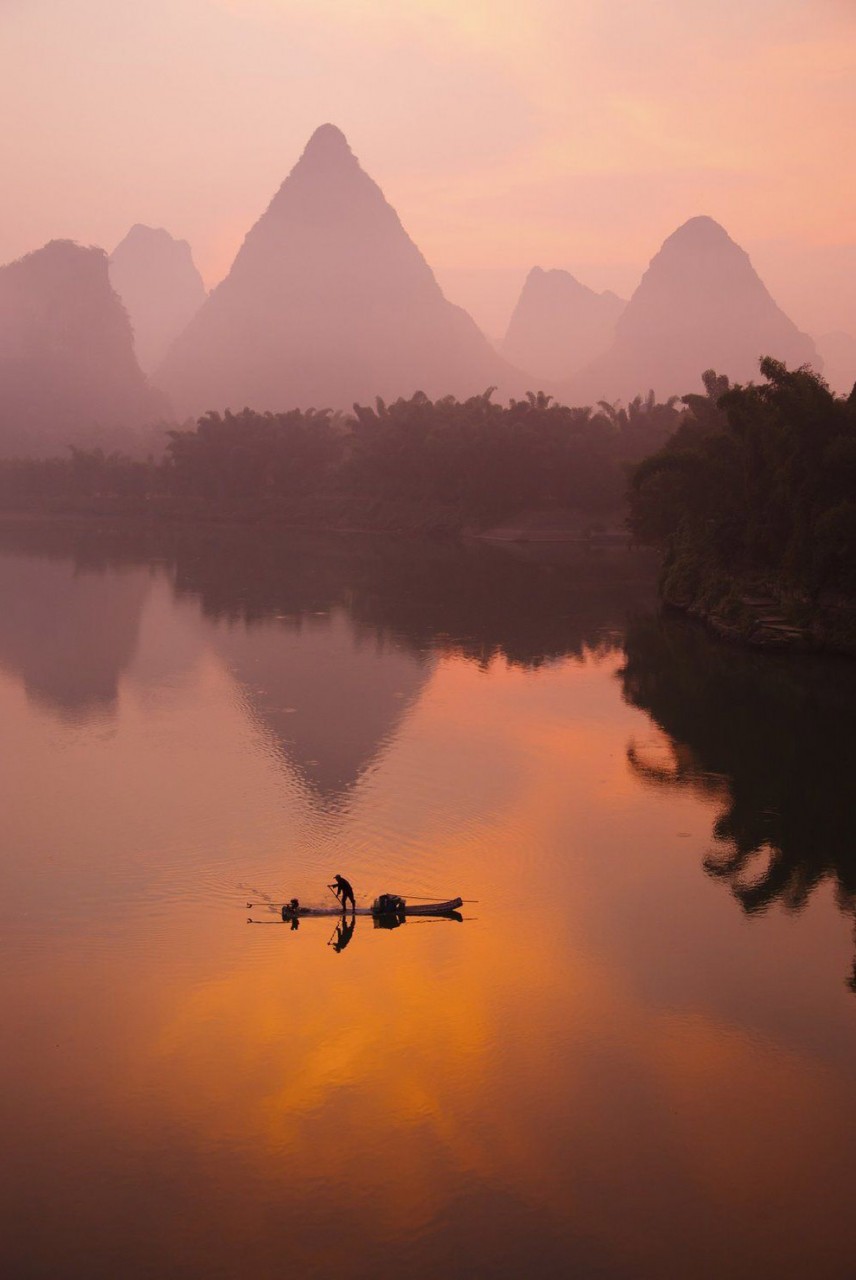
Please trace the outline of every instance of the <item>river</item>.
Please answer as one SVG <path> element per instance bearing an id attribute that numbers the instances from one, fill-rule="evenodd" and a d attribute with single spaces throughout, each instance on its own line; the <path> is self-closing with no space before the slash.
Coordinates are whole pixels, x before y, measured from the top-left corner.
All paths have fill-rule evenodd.
<path id="1" fill-rule="evenodd" d="M 856 1165 L 856 995 L 852 989 L 856 905 L 856 663 L 742 652 L 655 608 L 653 565 L 637 552 L 556 553 L 245 531 L 20 525 L 0 530 L 0 812 L 4 1158 L 0 1175 L 4 1275 L 12 1277 L 412 1277 L 850 1277 L 856 1236 L 850 1200 Z M 340 871 L 366 904 L 379 892 L 468 900 L 460 920 L 410 920 L 393 930 L 358 917 L 352 937 L 325 919 L 284 926 L 267 901 L 333 902 L 324 885 Z"/>

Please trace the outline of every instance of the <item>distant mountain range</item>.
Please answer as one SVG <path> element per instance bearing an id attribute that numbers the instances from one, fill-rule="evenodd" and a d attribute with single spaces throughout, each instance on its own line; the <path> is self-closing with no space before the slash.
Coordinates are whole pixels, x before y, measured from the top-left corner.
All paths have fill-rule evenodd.
<path id="1" fill-rule="evenodd" d="M 631 398 L 652 388 L 659 398 L 701 390 L 701 373 L 709 368 L 742 382 L 758 378 L 758 359 L 769 354 L 793 367 L 808 362 L 818 369 L 822 363 L 811 337 L 800 331 L 775 303 L 744 252 L 717 222 L 708 217 L 694 217 L 667 238 L 617 322 L 611 346 L 564 386 L 562 398 L 577 403 Z"/>
<path id="2" fill-rule="evenodd" d="M 70 442 L 131 449 L 134 429 L 227 407 L 283 410 L 297 406 L 344 408 L 423 391 L 433 398 L 451 394 L 463 398 L 494 386 L 500 399 L 541 388 L 570 403 L 628 400 L 653 388 L 659 398 L 701 389 L 700 374 L 709 367 L 740 382 L 756 378 L 761 355 L 820 368 L 825 354 L 833 388 L 847 392 L 856 376 L 856 346 L 848 335 L 826 335 L 821 353 L 776 305 L 745 253 L 711 217 L 694 217 L 665 240 L 628 304 L 610 292 L 598 294 L 564 271 L 533 268 L 525 283 L 499 354 L 467 314 L 446 299 L 426 261 L 375 182 L 363 171 L 340 130 L 329 124 L 318 129 L 267 209 L 248 233 L 225 280 L 207 296 L 188 245 L 164 230 L 134 225 L 108 260 L 103 251 L 57 240 L 0 270 L 0 455 L 63 453 Z M 139 365 L 152 372 L 151 386 Z"/>
<path id="3" fill-rule="evenodd" d="M 109 272 L 112 285 L 127 310 L 133 328 L 135 352 L 141 368 L 148 374 L 161 363 L 169 346 L 200 308 L 206 297 L 205 285 L 193 261 L 190 245 L 185 241 L 174 239 L 167 231 L 136 224 L 114 250 L 109 261 Z"/>
<path id="4" fill-rule="evenodd" d="M 111 448 L 127 441 L 129 428 L 157 422 L 169 412 L 165 399 L 151 388 L 136 361 L 129 318 L 109 283 L 107 255 L 99 249 L 80 247 L 68 241 L 55 241 L 0 270 L 0 455 L 44 456 L 66 453 L 68 444 L 101 444 Z"/>
<path id="5" fill-rule="evenodd" d="M 433 397 L 451 394 L 464 398 L 496 384 L 501 394 L 522 393 L 529 383 L 498 355 L 467 313 L 446 300 L 430 268 L 375 182 L 363 171 L 340 130 L 328 123 L 317 130 L 265 213 L 249 231 L 226 279 L 216 288 L 173 345 L 155 376 L 181 415 L 228 407 L 280 410 L 294 406 L 350 408 L 353 402 L 412 395 L 418 389 Z"/>

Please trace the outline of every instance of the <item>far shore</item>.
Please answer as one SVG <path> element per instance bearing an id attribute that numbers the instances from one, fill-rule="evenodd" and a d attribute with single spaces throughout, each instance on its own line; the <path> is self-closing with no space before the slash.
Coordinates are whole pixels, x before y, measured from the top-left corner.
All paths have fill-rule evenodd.
<path id="1" fill-rule="evenodd" d="M 454 538 L 496 544 L 531 544 L 628 548 L 632 538 L 623 523 L 623 513 L 610 513 L 606 518 L 570 511 L 530 510 L 500 521 L 487 514 L 480 520 L 457 506 L 428 502 L 373 500 L 339 496 L 242 506 L 169 498 L 134 500 L 108 498 L 66 499 L 18 508 L 0 507 L 0 523 L 7 525 L 44 522 L 109 521 L 151 524 L 237 526 L 296 531 Z"/>

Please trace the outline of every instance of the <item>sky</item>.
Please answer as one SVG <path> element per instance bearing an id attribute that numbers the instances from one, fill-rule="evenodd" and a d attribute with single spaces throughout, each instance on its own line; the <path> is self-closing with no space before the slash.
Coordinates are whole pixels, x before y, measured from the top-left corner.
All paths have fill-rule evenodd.
<path id="1" fill-rule="evenodd" d="M 298 158 L 313 129 L 328 120 L 342 128 L 365 169 L 378 181 L 453 300 L 467 306 L 491 336 L 501 336 L 525 274 L 532 265 L 568 268 L 589 286 L 628 295 L 665 237 L 687 218 L 702 213 L 715 217 L 749 253 L 775 298 L 801 327 L 815 334 L 856 325 L 856 0 L 597 0 L 0 0 L 0 171 L 4 177 L 0 262 L 7 262 L 57 236 L 112 249 L 135 221 L 162 227 L 188 241 L 209 287 L 223 277 L 243 237 Z"/>

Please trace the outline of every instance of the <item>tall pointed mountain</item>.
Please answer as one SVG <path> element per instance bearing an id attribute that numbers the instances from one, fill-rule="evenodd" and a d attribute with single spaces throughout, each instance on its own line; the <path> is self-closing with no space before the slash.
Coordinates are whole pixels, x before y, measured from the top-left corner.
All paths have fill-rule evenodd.
<path id="1" fill-rule="evenodd" d="M 501 351 L 511 363 L 553 382 L 568 378 L 609 347 L 613 338 L 616 322 L 627 304 L 610 290 L 599 294 L 582 284 L 566 270 L 534 268 L 529 273 L 511 318 Z"/>
<path id="2" fill-rule="evenodd" d="M 129 314 L 134 333 L 134 345 L 139 364 L 148 374 L 160 364 L 171 342 L 182 331 L 206 299 L 205 286 L 193 260 L 189 243 L 174 238 L 163 228 L 155 229 L 136 223 L 110 256 L 109 270 L 111 282 Z"/>
<path id="3" fill-rule="evenodd" d="M 701 373 L 710 367 L 738 382 L 758 378 L 758 359 L 767 354 L 794 366 L 810 361 L 817 368 L 820 363 L 814 343 L 779 309 L 754 269 L 749 258 L 718 223 L 708 217 L 695 217 L 680 227 L 664 242 L 618 321 L 612 346 L 571 381 L 568 391 L 574 401 L 627 399 L 654 388 L 659 398 L 701 389 Z"/>
<path id="4" fill-rule="evenodd" d="M 166 415 L 166 402 L 149 386 L 136 361 L 129 318 L 109 283 L 107 256 L 101 249 L 81 247 L 69 241 L 55 241 L 0 270 L 0 455 L 31 455 L 66 454 L 69 443 L 119 448 L 134 438 L 130 428 L 153 424 Z"/>
<path id="5" fill-rule="evenodd" d="M 340 130 L 328 124 L 319 128 L 267 209 L 248 234 L 228 275 L 172 346 L 156 377 L 182 414 L 229 407 L 280 410 L 294 406 L 348 408 L 356 400 L 371 401 L 377 394 L 389 398 L 422 390 L 430 396 L 475 394 L 496 383 L 503 390 L 523 390 L 522 384 L 492 348 L 467 313 L 447 301 L 429 267 L 375 182 L 363 171 Z"/>

